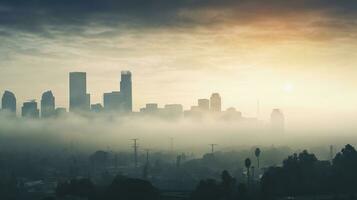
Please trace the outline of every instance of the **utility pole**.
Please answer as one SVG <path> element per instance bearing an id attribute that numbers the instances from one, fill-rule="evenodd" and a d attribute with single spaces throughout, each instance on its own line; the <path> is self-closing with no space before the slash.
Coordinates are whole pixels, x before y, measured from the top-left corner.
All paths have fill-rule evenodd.
<path id="1" fill-rule="evenodd" d="M 137 168 L 138 162 L 138 155 L 137 157 L 138 146 L 137 141 L 140 139 L 134 138 L 136 139 L 132 139 L 134 143 L 133 145 L 134 151 L 134 160 L 135 168 Z"/>
<path id="2" fill-rule="evenodd" d="M 214 147 L 219 144 L 209 144 L 211 147 L 211 152 L 213 155 L 214 151 Z"/>
<path id="3" fill-rule="evenodd" d="M 330 161 L 332 165 L 333 159 L 333 145 L 330 145 Z"/>
<path id="4" fill-rule="evenodd" d="M 170 139 L 170 152 L 173 153 L 174 140 L 171 136 Z"/>
<path id="5" fill-rule="evenodd" d="M 149 161 L 149 149 L 145 149 L 146 153 L 146 162 L 148 165 Z"/>

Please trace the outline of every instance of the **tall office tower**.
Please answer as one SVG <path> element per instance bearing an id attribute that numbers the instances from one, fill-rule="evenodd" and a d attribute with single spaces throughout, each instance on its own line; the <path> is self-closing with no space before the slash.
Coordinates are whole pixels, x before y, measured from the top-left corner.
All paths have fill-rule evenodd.
<path id="1" fill-rule="evenodd" d="M 132 112 L 132 89 L 131 72 L 129 71 L 122 71 L 121 74 L 120 88 L 121 98 L 121 111 L 126 112 Z"/>
<path id="2" fill-rule="evenodd" d="M 23 103 L 22 110 L 22 117 L 32 118 L 36 119 L 34 118 L 39 118 L 39 109 L 37 107 L 37 102 L 34 100 L 31 101 Z"/>
<path id="3" fill-rule="evenodd" d="M 86 110 L 90 110 L 91 107 L 90 94 L 87 93 L 86 96 L 85 102 L 85 106 Z"/>
<path id="4" fill-rule="evenodd" d="M 103 106 L 99 103 L 95 104 L 92 104 L 91 107 L 91 111 L 95 113 L 99 113 L 103 111 Z"/>
<path id="5" fill-rule="evenodd" d="M 65 115 L 67 111 L 66 112 L 66 108 L 60 107 L 59 107 L 55 109 L 55 115 L 56 117 L 60 117 Z"/>
<path id="6" fill-rule="evenodd" d="M 87 95 L 86 86 L 86 73 L 84 72 L 70 72 L 69 77 L 70 102 L 70 106 L 69 108 L 71 112 L 82 111 L 89 111 L 90 107 L 90 99 L 88 93 Z"/>
<path id="7" fill-rule="evenodd" d="M 281 133 L 284 132 L 285 126 L 285 119 L 283 114 L 281 110 L 279 109 L 273 109 L 272 113 L 271 114 L 271 120 L 270 118 L 272 130 L 275 132 Z"/>
<path id="8" fill-rule="evenodd" d="M 12 115 L 16 115 L 16 98 L 14 94 L 14 93 L 11 92 L 6 90 L 3 95 L 2 98 L 2 110 L 12 114 Z"/>
<path id="9" fill-rule="evenodd" d="M 120 111 L 121 107 L 121 92 L 115 91 L 114 91 L 110 93 L 104 93 L 103 98 L 103 100 L 104 110 L 108 112 L 116 112 Z"/>
<path id="10" fill-rule="evenodd" d="M 210 110 L 213 112 L 221 112 L 221 98 L 219 94 L 220 93 L 213 93 L 210 98 Z"/>
<path id="11" fill-rule="evenodd" d="M 201 111 L 209 111 L 209 99 L 198 99 L 198 107 L 199 107 Z"/>
<path id="12" fill-rule="evenodd" d="M 52 91 L 47 91 L 42 94 L 41 103 L 41 117 L 44 118 L 53 117 L 55 114 L 55 97 L 53 96 Z"/>

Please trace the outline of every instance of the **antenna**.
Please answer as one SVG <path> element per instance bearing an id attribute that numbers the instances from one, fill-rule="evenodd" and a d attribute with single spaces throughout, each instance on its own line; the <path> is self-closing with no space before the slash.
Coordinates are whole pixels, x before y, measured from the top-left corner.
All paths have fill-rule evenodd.
<path id="1" fill-rule="evenodd" d="M 138 160 L 137 152 L 138 150 L 138 146 L 137 141 L 140 139 L 134 138 L 136 139 L 132 139 L 134 143 L 132 147 L 133 147 L 134 151 L 134 162 L 135 168 L 137 168 Z"/>
<path id="2" fill-rule="evenodd" d="M 213 155 L 214 151 L 214 147 L 219 144 L 209 144 L 211 147 L 211 152 Z"/>

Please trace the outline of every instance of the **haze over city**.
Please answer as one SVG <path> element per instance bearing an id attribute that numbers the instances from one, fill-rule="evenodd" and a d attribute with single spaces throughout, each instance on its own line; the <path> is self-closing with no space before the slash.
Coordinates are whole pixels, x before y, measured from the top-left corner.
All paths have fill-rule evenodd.
<path id="1" fill-rule="evenodd" d="M 98 0 L 0 0 L 0 199 L 11 200 L 102 200 L 308 200 L 356 199 L 357 183 L 357 106 L 357 1 L 338 0 Z"/>
<path id="2" fill-rule="evenodd" d="M 334 1 L 289 1 L 275 0 L 263 5 L 258 1 L 182 1 L 178 2 L 154 1 L 147 2 L 140 1 L 108 1 L 104 4 L 94 2 L 86 3 L 79 1 L 49 4 L 44 2 L 34 4 L 9 1 L 2 1 L 0 13 L 4 16 L 1 25 L 1 75 L 0 90 L 10 89 L 16 93 L 20 101 L 39 98 L 43 91 L 51 89 L 57 97 L 57 104 L 68 108 L 67 75 L 70 71 L 84 71 L 88 73 L 88 90 L 92 95 L 92 102 L 102 102 L 102 93 L 116 90 L 121 69 L 133 71 L 133 84 L 134 109 L 137 110 L 148 102 L 156 102 L 160 104 L 180 102 L 187 109 L 196 99 L 204 97 L 213 92 L 218 92 L 224 97 L 223 108 L 233 106 L 252 117 L 256 116 L 256 101 L 260 100 L 262 118 L 268 119 L 272 107 L 282 108 L 292 121 L 304 119 L 315 120 L 330 120 L 347 116 L 355 117 L 357 97 L 354 92 L 356 69 L 356 47 L 354 2 Z M 159 13 L 155 10 L 166 10 Z"/>

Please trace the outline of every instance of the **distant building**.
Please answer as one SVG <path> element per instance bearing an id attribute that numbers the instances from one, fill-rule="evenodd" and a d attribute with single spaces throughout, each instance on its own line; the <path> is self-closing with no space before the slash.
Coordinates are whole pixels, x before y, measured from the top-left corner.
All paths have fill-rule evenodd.
<path id="1" fill-rule="evenodd" d="M 242 113 L 238 111 L 233 107 L 231 107 L 227 109 L 223 114 L 223 119 L 227 121 L 238 121 L 242 120 Z"/>
<path id="2" fill-rule="evenodd" d="M 276 132 L 284 132 L 285 128 L 285 118 L 281 110 L 279 109 L 273 109 L 270 120 L 271 124 L 272 130 Z"/>
<path id="3" fill-rule="evenodd" d="M 209 99 L 199 99 L 198 102 L 198 107 L 199 107 L 201 111 L 209 111 L 209 103 L 210 103 Z"/>
<path id="4" fill-rule="evenodd" d="M 103 100 L 104 110 L 108 112 L 112 112 L 125 113 L 132 112 L 132 89 L 131 72 L 129 71 L 123 71 L 121 72 L 120 91 L 115 91 L 108 93 L 104 93 L 103 96 Z"/>
<path id="5" fill-rule="evenodd" d="M 148 113 L 154 113 L 158 111 L 158 104 L 154 103 L 148 103 L 150 104 L 146 104 L 145 111 Z"/>
<path id="6" fill-rule="evenodd" d="M 39 118 L 39 110 L 37 106 L 37 102 L 34 100 L 31 101 L 23 103 L 22 110 L 22 117 L 31 118 L 35 119 L 38 118 Z"/>
<path id="7" fill-rule="evenodd" d="M 70 106 L 69 108 L 71 112 L 84 111 L 89 111 L 90 107 L 90 97 L 88 93 L 87 95 L 86 78 L 86 73 L 84 72 L 70 72 L 69 77 L 69 86 Z"/>
<path id="8" fill-rule="evenodd" d="M 92 104 L 91 107 L 91 111 L 97 113 L 104 111 L 103 110 L 103 106 L 99 103 L 95 104 Z"/>
<path id="9" fill-rule="evenodd" d="M 55 114 L 55 97 L 53 96 L 52 91 L 47 91 L 42 94 L 41 103 L 41 117 L 44 118 L 53 117 Z"/>
<path id="10" fill-rule="evenodd" d="M 14 94 L 10 91 L 8 91 L 6 90 L 3 95 L 2 98 L 2 111 L 8 112 L 9 113 L 13 113 L 11 114 L 16 115 L 16 98 Z"/>
<path id="11" fill-rule="evenodd" d="M 55 111 L 55 116 L 58 117 L 63 116 L 67 113 L 66 108 L 60 107 L 58 108 L 56 108 Z"/>
<path id="12" fill-rule="evenodd" d="M 120 89 L 122 105 L 121 106 L 121 111 L 126 112 L 132 112 L 132 87 L 131 72 L 129 71 L 122 71 L 121 74 Z"/>
<path id="13" fill-rule="evenodd" d="M 172 118 L 178 118 L 183 116 L 183 106 L 180 104 L 169 104 L 165 105 L 165 106 L 163 110 L 164 113 L 163 113 L 165 117 Z"/>
<path id="14" fill-rule="evenodd" d="M 86 110 L 90 110 L 91 103 L 90 94 L 87 93 L 86 95 L 85 104 L 85 108 Z"/>
<path id="15" fill-rule="evenodd" d="M 151 115 L 158 114 L 159 110 L 158 105 L 157 103 L 149 103 L 148 105 L 147 103 L 145 108 L 141 108 L 140 111 L 140 112 L 148 114 L 153 114 Z"/>
<path id="16" fill-rule="evenodd" d="M 121 108 L 121 93 L 117 91 L 113 91 L 115 92 L 105 93 L 103 95 L 103 100 L 104 110 L 110 112 L 119 112 Z"/>
<path id="17" fill-rule="evenodd" d="M 219 94 L 220 93 L 213 93 L 210 98 L 210 110 L 213 112 L 221 112 L 221 98 Z"/>

